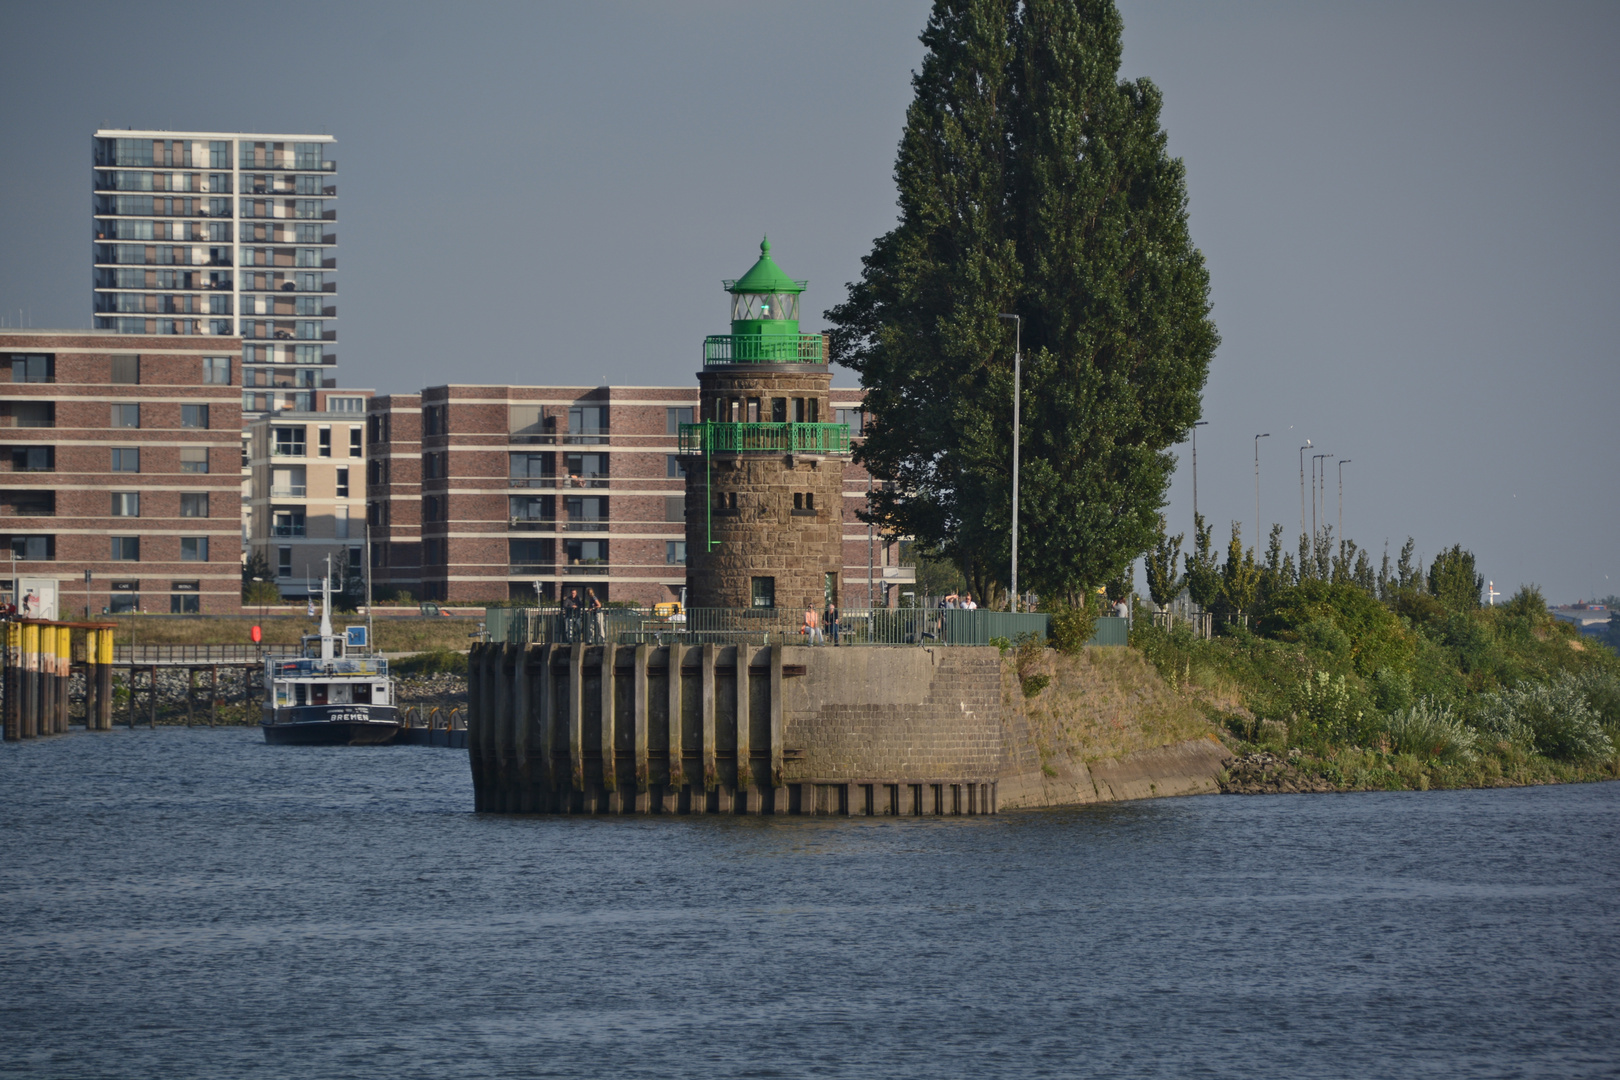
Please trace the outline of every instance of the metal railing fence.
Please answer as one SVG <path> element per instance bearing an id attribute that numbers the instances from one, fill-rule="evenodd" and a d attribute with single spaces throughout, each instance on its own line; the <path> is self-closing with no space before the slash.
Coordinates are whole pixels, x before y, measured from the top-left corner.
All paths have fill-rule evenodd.
<path id="1" fill-rule="evenodd" d="M 679 452 L 683 454 L 763 452 L 807 454 L 837 454 L 850 452 L 849 424 L 777 422 L 748 422 L 732 423 L 708 421 L 680 425 Z"/>
<path id="2" fill-rule="evenodd" d="M 973 610 L 908 608 L 847 610 L 841 613 L 836 628 L 824 625 L 814 643 L 804 627 L 804 613 L 783 609 L 689 609 L 681 615 L 663 618 L 635 608 L 608 608 L 598 613 L 583 611 L 567 615 L 558 607 L 536 608 L 492 608 L 486 613 L 485 630 L 491 642 L 619 644 L 827 644 L 850 645 L 985 646 L 999 639 L 1014 643 L 1024 634 L 1048 635 L 1048 617 L 1044 614 Z M 1127 619 L 1109 617 L 1100 619 L 1090 645 L 1126 645 Z"/>

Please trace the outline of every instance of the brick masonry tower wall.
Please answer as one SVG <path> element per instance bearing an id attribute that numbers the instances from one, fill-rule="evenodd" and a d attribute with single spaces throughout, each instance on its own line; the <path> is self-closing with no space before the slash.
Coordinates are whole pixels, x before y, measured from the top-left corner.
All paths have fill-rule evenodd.
<path id="1" fill-rule="evenodd" d="M 840 595 L 843 564 L 843 479 L 847 455 L 807 455 L 744 453 L 689 458 L 687 468 L 686 507 L 688 604 L 693 607 L 747 608 L 753 605 L 753 578 L 774 578 L 775 607 L 785 611 L 822 610 L 827 576 L 831 574 Z M 786 399 L 791 417 L 795 398 L 814 403 L 814 414 L 822 423 L 832 420 L 828 400 L 831 377 L 825 365 L 735 365 L 709 368 L 699 374 L 701 420 L 730 419 L 732 402 L 739 400 L 746 420 L 749 400 L 758 400 L 761 420 L 771 419 L 773 399 Z"/>

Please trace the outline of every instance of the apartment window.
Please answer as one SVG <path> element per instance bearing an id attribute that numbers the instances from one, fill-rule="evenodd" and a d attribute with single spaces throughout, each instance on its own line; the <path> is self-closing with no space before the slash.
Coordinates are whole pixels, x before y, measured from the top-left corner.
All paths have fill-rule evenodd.
<path id="1" fill-rule="evenodd" d="M 182 493 L 180 497 L 180 516 L 184 518 L 206 518 L 210 517 L 209 508 L 209 493 Z"/>
<path id="2" fill-rule="evenodd" d="M 751 581 L 751 597 L 752 607 L 758 609 L 770 609 L 775 607 L 775 598 L 774 591 L 775 581 L 774 577 L 753 577 Z"/>
<path id="3" fill-rule="evenodd" d="M 514 523 L 552 522 L 555 517 L 555 504 L 553 496 L 530 496 L 509 496 L 509 518 Z"/>
<path id="4" fill-rule="evenodd" d="M 334 539 L 348 540 L 350 527 L 349 516 L 349 508 L 345 506 L 336 506 L 334 510 Z"/>
<path id="5" fill-rule="evenodd" d="M 271 468 L 271 498 L 303 498 L 307 495 L 306 467 L 302 466 Z"/>
<path id="6" fill-rule="evenodd" d="M 140 404 L 120 404 L 111 405 L 111 426 L 115 428 L 138 429 L 140 425 Z"/>
<path id="7" fill-rule="evenodd" d="M 848 425 L 850 435 L 855 436 L 863 435 L 863 410 L 856 408 L 843 408 L 835 410 L 835 423 Z"/>
<path id="8" fill-rule="evenodd" d="M 607 407 L 603 406 L 576 406 L 569 409 L 569 434 L 573 442 L 596 442 L 598 436 L 605 436 L 608 431 Z"/>
<path id="9" fill-rule="evenodd" d="M 200 614 L 200 596 L 195 592 L 179 592 L 171 594 L 171 614 Z"/>
<path id="10" fill-rule="evenodd" d="M 787 399 L 784 397 L 776 397 L 771 399 L 772 421 L 779 423 L 786 422 L 787 418 Z"/>
<path id="11" fill-rule="evenodd" d="M 140 611 L 140 595 L 134 591 L 138 586 L 138 582 L 112 582 L 113 591 L 109 599 L 109 611 L 113 614 L 129 613 Z"/>
<path id="12" fill-rule="evenodd" d="M 10 426 L 22 428 L 50 428 L 55 426 L 54 418 L 55 402 L 16 401 L 0 402 L 0 426 Z"/>
<path id="13" fill-rule="evenodd" d="M 666 563 L 672 565 L 679 564 L 684 565 L 686 561 L 686 543 L 682 541 L 666 541 Z"/>
<path id="14" fill-rule="evenodd" d="M 11 354 L 11 382 L 16 383 L 47 383 L 54 382 L 54 356 L 35 354 Z"/>
<path id="15" fill-rule="evenodd" d="M 115 356 L 111 358 L 110 377 L 110 382 L 114 384 L 139 385 L 139 356 Z"/>
<path id="16" fill-rule="evenodd" d="M 566 501 L 569 529 L 575 531 L 607 531 L 608 508 L 606 498 L 594 496 L 586 497 L 569 497 Z"/>
<path id="17" fill-rule="evenodd" d="M 682 424 L 690 424 L 694 422 L 694 407 L 671 407 L 666 409 L 667 419 L 667 425 L 666 434 L 671 435 L 678 435 Z"/>
<path id="18" fill-rule="evenodd" d="M 54 536 L 46 535 L 13 535 L 8 538 L 9 553 L 17 560 L 30 560 L 37 561 L 54 559 Z"/>
<path id="19" fill-rule="evenodd" d="M 422 522 L 434 522 L 440 520 L 441 516 L 440 510 L 441 500 L 438 496 L 423 496 L 422 501 Z"/>
<path id="20" fill-rule="evenodd" d="M 509 475 L 513 486 L 550 486 L 555 479 L 552 455 L 535 453 L 509 453 Z"/>
<path id="21" fill-rule="evenodd" d="M 292 548 L 288 546 L 278 547 L 277 573 L 278 577 L 286 578 L 291 576 L 292 570 Z"/>
<path id="22" fill-rule="evenodd" d="M 443 405 L 425 406 L 422 411 L 422 431 L 424 436 L 434 436 L 444 434 L 447 430 L 447 406 Z"/>
<path id="23" fill-rule="evenodd" d="M 349 467 L 336 468 L 336 497 L 345 498 L 350 497 Z"/>
<path id="24" fill-rule="evenodd" d="M 180 452 L 180 469 L 182 473 L 205 474 L 209 472 L 208 447 L 181 447 Z"/>
<path id="25" fill-rule="evenodd" d="M 182 561 L 208 561 L 208 537 L 180 537 L 180 556 Z"/>
<path id="26" fill-rule="evenodd" d="M 278 537 L 302 537 L 306 535 L 305 526 L 305 512 L 301 509 L 282 509 L 272 511 L 272 533 Z"/>
<path id="27" fill-rule="evenodd" d="M 684 460 L 678 455 L 666 455 L 666 478 L 683 478 L 686 474 Z"/>
<path id="28" fill-rule="evenodd" d="M 113 536 L 111 540 L 111 551 L 110 558 L 114 561 L 138 561 L 140 557 L 140 537 L 125 537 Z"/>
<path id="29" fill-rule="evenodd" d="M 594 487 L 598 486 L 605 487 L 609 472 L 608 454 L 567 454 L 565 458 L 565 467 L 572 483 L 577 481 L 579 485 Z"/>
<path id="30" fill-rule="evenodd" d="M 606 541 L 598 540 L 569 540 L 565 546 L 566 561 L 571 565 L 605 565 L 608 561 L 608 546 Z"/>
<path id="31" fill-rule="evenodd" d="M 332 432 L 330 427 L 323 426 L 318 429 L 318 456 L 328 458 L 332 456 Z"/>
<path id="32" fill-rule="evenodd" d="M 272 452 L 273 456 L 305 456 L 307 451 L 306 430 L 303 426 L 289 427 L 273 427 L 273 443 Z"/>
<path id="33" fill-rule="evenodd" d="M 349 458 L 363 458 L 363 433 L 360 427 L 349 427 Z M 358 401 L 362 399 L 354 399 Z"/>
<path id="34" fill-rule="evenodd" d="M 372 415 L 367 417 L 366 425 L 367 431 L 367 435 L 373 444 L 382 441 L 380 436 L 381 428 L 381 415 Z"/>
<path id="35" fill-rule="evenodd" d="M 32 472 L 55 471 L 54 447 L 29 447 L 11 447 L 12 472 Z"/>
<path id="36" fill-rule="evenodd" d="M 363 568 L 363 549 L 358 546 L 352 546 L 348 548 L 348 567 L 351 574 L 359 575 Z"/>
<path id="37" fill-rule="evenodd" d="M 112 492 L 111 497 L 111 516 L 118 517 L 140 517 L 140 496 L 138 492 Z"/>
<path id="38" fill-rule="evenodd" d="M 111 448 L 111 471 L 136 473 L 140 472 L 140 450 L 136 448 L 116 448 Z"/>
<path id="39" fill-rule="evenodd" d="M 509 563 L 514 566 L 544 566 L 549 568 L 555 559 L 555 550 L 554 541 L 547 539 L 510 539 L 509 544 Z"/>
<path id="40" fill-rule="evenodd" d="M 761 419 L 761 400 L 758 398 L 749 398 L 747 401 L 747 422 L 752 423 L 758 423 Z"/>
<path id="41" fill-rule="evenodd" d="M 210 169 L 230 168 L 230 143 L 226 141 L 211 141 L 209 145 L 210 161 Z"/>
<path id="42" fill-rule="evenodd" d="M 205 429 L 209 428 L 209 406 L 205 404 L 181 404 L 181 428 L 188 428 Z"/>
<path id="43" fill-rule="evenodd" d="M 665 516 L 665 522 L 680 522 L 685 520 L 685 496 L 670 496 L 665 499 L 666 509 Z"/>

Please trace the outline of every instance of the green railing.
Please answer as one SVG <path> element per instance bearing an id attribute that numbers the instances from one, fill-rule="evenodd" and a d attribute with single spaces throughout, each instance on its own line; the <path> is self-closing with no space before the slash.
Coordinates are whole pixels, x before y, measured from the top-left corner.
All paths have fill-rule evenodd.
<path id="1" fill-rule="evenodd" d="M 833 424 L 777 422 L 729 423 L 709 422 L 680 425 L 679 448 L 681 453 L 699 454 L 763 452 L 806 454 L 846 454 L 850 448 L 849 424 Z"/>
<path id="2" fill-rule="evenodd" d="M 654 644 L 809 644 L 803 612 L 784 609 L 691 609 L 674 617 L 658 617 L 636 609 L 614 608 L 603 611 L 599 619 L 586 612 L 567 616 L 557 609 L 490 609 L 485 622 L 489 640 L 500 642 Z M 985 646 L 999 637 L 1013 643 L 1026 632 L 1046 637 L 1049 622 L 1045 614 L 929 609 L 846 610 L 839 616 L 837 628 L 822 626 L 820 644 L 905 646 Z M 1125 645 L 1125 619 L 1102 618 L 1090 645 Z"/>
<path id="3" fill-rule="evenodd" d="M 798 363 L 822 364 L 827 360 L 824 336 L 816 334 L 795 334 L 791 335 L 709 335 L 704 340 L 704 365 Z"/>

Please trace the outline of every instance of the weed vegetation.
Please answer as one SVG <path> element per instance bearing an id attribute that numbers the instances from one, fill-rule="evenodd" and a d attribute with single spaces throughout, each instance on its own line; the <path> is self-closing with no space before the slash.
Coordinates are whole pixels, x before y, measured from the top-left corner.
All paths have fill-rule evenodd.
<path id="1" fill-rule="evenodd" d="M 1217 615 L 1214 636 L 1200 639 L 1185 621 L 1166 629 L 1145 609 L 1138 609 L 1131 643 L 1183 695 L 1200 703 L 1237 752 L 1299 750 L 1295 766 L 1344 790 L 1515 785 L 1620 778 L 1620 661 L 1612 650 L 1552 618 L 1539 591 L 1527 586 L 1500 608 L 1480 608 L 1469 553 L 1456 549 L 1442 555 L 1428 579 L 1407 569 L 1403 580 L 1358 581 L 1348 572 L 1336 577 L 1325 559 L 1323 578 L 1285 582 L 1274 573 L 1248 619 Z"/>

